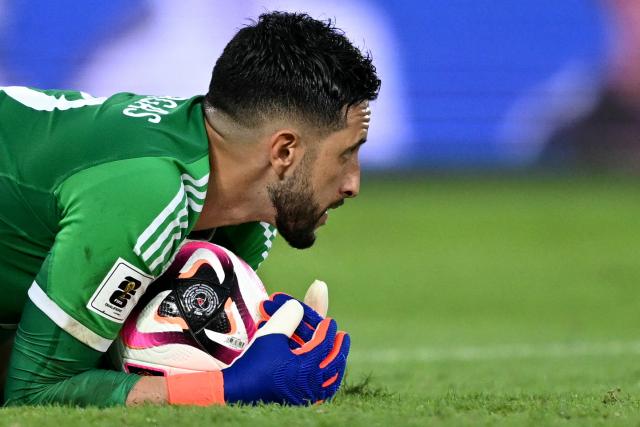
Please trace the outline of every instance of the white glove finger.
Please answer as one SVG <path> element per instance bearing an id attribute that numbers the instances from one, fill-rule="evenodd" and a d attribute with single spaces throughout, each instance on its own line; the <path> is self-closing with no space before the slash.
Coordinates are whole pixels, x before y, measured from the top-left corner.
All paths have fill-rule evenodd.
<path id="1" fill-rule="evenodd" d="M 254 339 L 267 335 L 274 334 L 283 334 L 290 338 L 302 320 L 304 314 L 304 310 L 301 304 L 297 301 L 293 299 L 284 303 L 271 317 L 264 326 L 257 331 L 254 337 Z"/>
<path id="2" fill-rule="evenodd" d="M 326 317 L 328 312 L 329 299 L 328 292 L 328 287 L 326 283 L 319 280 L 315 280 L 310 286 L 307 291 L 304 298 L 304 303 L 308 305 L 323 317 Z"/>

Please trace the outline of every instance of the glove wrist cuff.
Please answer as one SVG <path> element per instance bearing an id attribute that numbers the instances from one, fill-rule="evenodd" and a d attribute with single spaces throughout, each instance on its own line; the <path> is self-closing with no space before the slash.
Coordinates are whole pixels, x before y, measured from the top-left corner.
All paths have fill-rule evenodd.
<path id="1" fill-rule="evenodd" d="M 225 405 L 224 394 L 224 381 L 222 372 L 216 371 L 214 372 L 200 372 L 196 373 L 171 375 L 166 378 L 169 403 L 173 405 L 193 405 L 200 406 Z"/>

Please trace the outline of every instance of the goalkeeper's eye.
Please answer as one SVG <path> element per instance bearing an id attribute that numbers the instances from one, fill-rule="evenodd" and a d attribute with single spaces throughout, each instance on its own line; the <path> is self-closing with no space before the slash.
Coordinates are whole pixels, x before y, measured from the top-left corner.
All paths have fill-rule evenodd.
<path id="1" fill-rule="evenodd" d="M 354 154 L 358 152 L 360 147 L 366 142 L 366 138 L 362 138 L 355 144 L 348 148 L 342 153 L 341 157 L 347 160 L 353 156 Z"/>

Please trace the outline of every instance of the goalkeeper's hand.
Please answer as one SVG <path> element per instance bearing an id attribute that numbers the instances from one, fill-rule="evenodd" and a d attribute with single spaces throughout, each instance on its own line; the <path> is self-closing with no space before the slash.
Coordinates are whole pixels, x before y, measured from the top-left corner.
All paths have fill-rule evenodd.
<path id="1" fill-rule="evenodd" d="M 298 348 L 310 340 L 318 324 L 326 317 L 328 309 L 328 289 L 326 283 L 316 280 L 310 286 L 305 295 L 304 302 L 298 301 L 302 304 L 304 311 L 303 319 L 300 323 L 291 337 L 289 344 L 292 349 Z M 271 295 L 270 298 L 262 302 L 259 308 L 261 313 L 262 319 L 258 326 L 261 327 L 285 302 L 293 299 L 293 297 L 284 293 L 278 292 Z M 338 333 L 343 335 L 343 332 Z"/>
<path id="2" fill-rule="evenodd" d="M 336 392 L 344 371 L 344 362 L 349 349 L 349 335 L 342 335 L 338 339 L 336 322 L 329 318 L 320 320 L 309 342 L 292 351 L 288 344 L 290 337 L 303 319 L 304 311 L 300 303 L 292 299 L 284 303 L 263 326 L 256 334 L 252 342 L 245 352 L 230 366 L 220 372 L 213 372 L 168 376 L 167 381 L 170 403 L 203 405 L 229 403 L 246 403 L 251 404 L 260 402 L 302 405 L 321 402 L 331 397 Z"/>
<path id="3" fill-rule="evenodd" d="M 295 351 L 308 343 L 313 339 L 315 332 L 326 316 L 328 308 L 328 290 L 325 283 L 317 280 L 309 287 L 304 299 L 304 303 L 297 301 L 302 305 L 304 312 L 303 318 L 294 332 L 288 343 L 290 348 Z M 337 391 L 341 383 L 344 373 L 350 345 L 350 338 L 348 334 L 342 331 L 337 331 L 335 337 L 335 347 L 340 347 L 344 348 L 336 358 L 336 371 L 338 375 L 331 387 L 332 395 Z M 274 313 L 288 301 L 293 300 L 293 297 L 283 293 L 274 293 L 266 300 L 261 303 L 260 308 L 264 322 L 271 318 Z"/>

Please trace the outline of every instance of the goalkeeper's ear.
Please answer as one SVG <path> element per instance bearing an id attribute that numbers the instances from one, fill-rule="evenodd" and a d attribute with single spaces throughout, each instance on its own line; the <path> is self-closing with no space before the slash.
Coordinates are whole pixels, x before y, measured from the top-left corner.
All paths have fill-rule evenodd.
<path id="1" fill-rule="evenodd" d="M 328 293 L 328 288 L 326 283 L 319 280 L 315 280 L 310 286 L 307 291 L 304 298 L 304 303 L 310 307 L 323 317 L 323 318 L 327 316 L 329 300 Z"/>
<path id="2" fill-rule="evenodd" d="M 266 335 L 275 334 L 283 334 L 290 338 L 302 320 L 304 313 L 303 308 L 299 302 L 294 299 L 291 299 L 283 304 L 271 317 L 256 333 L 254 337 L 254 340 Z"/>

